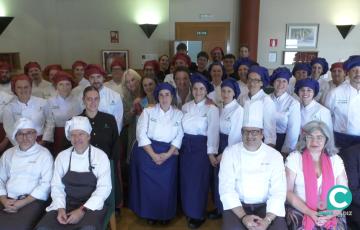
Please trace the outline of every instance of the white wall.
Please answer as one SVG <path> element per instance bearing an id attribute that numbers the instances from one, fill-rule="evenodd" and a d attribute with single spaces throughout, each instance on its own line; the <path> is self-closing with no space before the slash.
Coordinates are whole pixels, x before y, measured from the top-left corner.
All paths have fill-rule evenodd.
<path id="1" fill-rule="evenodd" d="M 341 1 L 335 0 L 304 0 L 300 1 L 296 0 L 261 0 L 260 13 L 258 60 L 262 65 L 272 68 L 274 68 L 282 64 L 282 52 L 285 51 L 285 36 L 287 23 L 319 23 L 318 47 L 314 49 L 308 49 L 318 51 L 320 57 L 325 57 L 330 64 L 341 59 L 347 59 L 349 55 L 360 53 L 360 13 L 360 1 L 356 0 L 345 0 Z M 344 40 L 335 25 L 339 23 L 352 24 L 357 25 Z M 268 55 L 269 51 L 277 51 L 277 62 L 273 64 L 268 63 Z M 274 38 L 279 40 L 278 48 L 269 48 L 269 38 Z"/>

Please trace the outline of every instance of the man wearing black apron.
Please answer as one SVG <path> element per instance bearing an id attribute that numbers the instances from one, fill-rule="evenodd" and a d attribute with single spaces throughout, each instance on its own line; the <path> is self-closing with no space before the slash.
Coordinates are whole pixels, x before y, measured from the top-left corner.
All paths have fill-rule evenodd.
<path id="1" fill-rule="evenodd" d="M 73 229 L 89 230 L 102 229 L 103 223 L 107 208 L 104 203 L 111 191 L 111 183 L 110 164 L 107 155 L 101 150 L 89 144 L 90 140 L 91 126 L 87 117 L 80 117 L 76 116 L 65 124 L 65 132 L 66 136 L 71 142 L 73 146 L 65 150 L 59 154 L 55 161 L 55 167 L 51 190 L 52 203 L 47 209 L 48 213 L 44 217 L 39 223 L 37 227 L 38 230 Z"/>

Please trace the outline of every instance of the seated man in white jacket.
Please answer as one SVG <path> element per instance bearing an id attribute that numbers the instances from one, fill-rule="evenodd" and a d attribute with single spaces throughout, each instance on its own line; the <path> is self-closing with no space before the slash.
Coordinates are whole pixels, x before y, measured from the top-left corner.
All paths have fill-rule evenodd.
<path id="1" fill-rule="evenodd" d="M 59 153 L 55 161 L 54 173 L 51 184 L 51 192 L 52 204 L 45 210 L 48 212 L 35 228 L 39 230 L 76 229 L 86 230 L 95 229 L 102 229 L 105 216 L 107 209 L 104 203 L 111 191 L 112 186 L 111 183 L 110 164 L 107 156 L 102 150 L 90 145 L 90 135 L 92 128 L 87 117 L 77 116 L 66 122 L 65 129 L 66 138 L 71 141 L 73 146 Z"/>
<path id="2" fill-rule="evenodd" d="M 285 171 L 282 157 L 280 153 L 262 142 L 263 136 L 263 107 L 261 102 L 255 102 L 244 108 L 244 117 L 242 131 L 242 142 L 226 148 L 222 157 L 219 175 L 219 194 L 224 208 L 222 230 L 229 230 L 252 229 L 263 230 L 267 229 L 271 230 L 287 229 L 284 217 L 285 215 L 286 184 Z"/>
<path id="3" fill-rule="evenodd" d="M 29 118 L 21 118 L 15 122 L 12 138 L 16 141 L 16 145 L 4 152 L 0 160 L 0 230 L 7 230 L 11 229 L 22 230 L 32 229 L 41 218 L 45 210 L 46 204 L 50 191 L 50 185 L 53 169 L 53 157 L 47 149 L 36 143 L 37 134 L 34 123 Z"/>

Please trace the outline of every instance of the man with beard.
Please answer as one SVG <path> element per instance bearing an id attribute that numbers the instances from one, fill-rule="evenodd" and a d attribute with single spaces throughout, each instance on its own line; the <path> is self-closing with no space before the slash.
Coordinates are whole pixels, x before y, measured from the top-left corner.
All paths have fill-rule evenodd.
<path id="1" fill-rule="evenodd" d="M 43 89 L 51 88 L 51 83 L 47 81 L 42 78 L 42 72 L 39 63 L 35 62 L 28 62 L 24 67 L 24 73 L 29 76 L 32 80 L 32 95 L 38 97 L 45 99 L 47 99 L 48 95 L 47 91 Z"/>
<path id="2" fill-rule="evenodd" d="M 9 94 L 12 94 L 11 90 L 11 86 L 10 82 L 11 80 L 10 71 L 11 69 L 9 64 L 5 62 L 0 62 L 0 91 L 1 91 L 5 92 Z"/>

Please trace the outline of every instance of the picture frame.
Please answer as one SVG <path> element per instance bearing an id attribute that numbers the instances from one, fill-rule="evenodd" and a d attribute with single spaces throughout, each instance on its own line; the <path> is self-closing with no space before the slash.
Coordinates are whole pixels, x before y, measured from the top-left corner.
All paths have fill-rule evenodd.
<path id="1" fill-rule="evenodd" d="M 316 51 L 283 51 L 283 65 L 292 65 L 299 62 L 304 63 L 310 63 L 312 59 L 318 57 L 318 52 Z"/>
<path id="2" fill-rule="evenodd" d="M 319 28 L 319 24 L 286 24 L 286 31 L 285 48 L 296 49 L 307 48 L 305 49 L 312 48 L 316 48 L 317 46 Z"/>
<path id="3" fill-rule="evenodd" d="M 118 59 L 123 60 L 126 66 L 126 69 L 130 68 L 129 67 L 129 50 L 102 50 L 102 65 L 105 71 L 109 74 L 111 74 L 111 64 L 114 59 Z"/>

